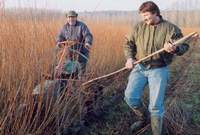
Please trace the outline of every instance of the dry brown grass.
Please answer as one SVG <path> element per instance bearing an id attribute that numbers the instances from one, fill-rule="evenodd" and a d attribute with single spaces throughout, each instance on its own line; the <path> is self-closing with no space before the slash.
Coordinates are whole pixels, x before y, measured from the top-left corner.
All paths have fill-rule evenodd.
<path id="1" fill-rule="evenodd" d="M 18 118 L 18 120 L 15 118 L 9 118 L 16 113 L 15 107 L 16 109 L 20 103 L 26 103 L 30 104 L 32 101 L 31 96 L 32 90 L 35 86 L 35 85 L 41 81 L 41 73 L 49 73 L 49 70 L 54 61 L 55 36 L 64 23 L 64 20 L 51 21 L 47 20 L 33 20 L 29 19 L 25 20 L 21 20 L 14 18 L 4 17 L 0 25 L 0 41 L 1 45 L 0 50 L 0 87 L 1 93 L 0 106 L 1 110 L 0 115 L 0 122 L 5 133 L 12 133 L 19 134 L 24 132 L 31 131 L 36 128 L 27 127 L 28 123 L 28 119 L 31 111 L 33 111 L 30 107 L 29 110 L 25 116 L 25 119 Z M 89 63 L 88 74 L 95 76 L 104 74 L 115 70 L 122 66 L 123 56 L 122 47 L 124 36 L 127 31 L 128 27 L 119 25 L 111 26 L 105 23 L 106 24 L 88 24 L 95 38 L 92 50 L 91 51 L 91 57 Z M 36 132 L 40 132 L 38 130 L 46 128 L 44 123 L 41 128 L 37 128 Z M 5 123 L 10 123 L 6 121 L 12 122 L 10 129 Z M 16 129 L 22 129 L 25 128 L 18 133 Z M 48 119 L 51 123 L 52 118 Z M 72 119 L 69 114 L 69 116 L 73 121 L 73 116 Z M 47 125 L 49 124 L 47 121 Z M 74 99 L 67 99 L 70 100 Z M 21 123 L 22 125 L 18 124 Z"/>
<path id="2" fill-rule="evenodd" d="M 54 59 L 55 37 L 58 31 L 61 27 L 65 20 L 52 20 L 54 21 L 46 20 L 35 20 L 33 19 L 21 20 L 14 18 L 3 17 L 1 21 L 0 26 L 0 44 L 1 42 L 0 51 L 0 92 L 1 90 L 0 99 L 0 123 L 5 125 L 5 119 L 14 115 L 15 109 L 20 103 L 24 103 L 31 102 L 31 96 L 32 90 L 37 83 L 41 81 L 41 73 L 48 73 Z M 108 23 L 97 24 L 87 23 L 92 32 L 94 36 L 94 43 L 91 52 L 88 71 L 88 74 L 92 76 L 99 76 L 106 73 L 113 71 L 124 66 L 124 58 L 122 48 L 123 43 L 125 39 L 125 35 L 129 30 L 130 27 L 118 24 L 114 25 L 106 24 Z M 22 119 L 13 119 L 14 127 L 3 127 L 6 128 L 10 128 L 11 132 L 16 134 L 23 133 L 30 131 L 35 132 L 27 127 L 26 119 L 20 118 Z M 191 28 L 183 28 L 184 34 L 194 31 L 200 32 L 199 28 L 195 29 Z M 23 126 L 27 128 L 23 130 L 25 131 L 18 132 L 17 128 L 23 129 Z M 28 118 L 28 113 L 23 116 Z M 45 128 L 43 127 L 37 129 L 43 130 Z M 17 124 L 19 121 L 22 125 Z M 32 111 L 31 109 L 28 111 Z"/>
<path id="3" fill-rule="evenodd" d="M 199 27 L 195 27 L 191 28 L 184 27 L 183 29 L 182 27 L 183 34 L 187 34 L 192 32 L 196 32 L 200 33 L 200 28 Z"/>

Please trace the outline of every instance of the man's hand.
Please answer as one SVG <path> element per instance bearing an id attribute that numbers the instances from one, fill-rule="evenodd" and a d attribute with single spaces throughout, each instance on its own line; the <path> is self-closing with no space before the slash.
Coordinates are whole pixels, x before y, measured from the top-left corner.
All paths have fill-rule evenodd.
<path id="1" fill-rule="evenodd" d="M 85 47 L 87 50 L 90 50 L 91 46 L 88 42 L 87 44 L 86 42 Z"/>
<path id="2" fill-rule="evenodd" d="M 61 42 L 58 42 L 56 45 L 60 48 L 64 48 L 65 44 Z"/>
<path id="3" fill-rule="evenodd" d="M 171 43 L 168 42 L 164 44 L 164 48 L 166 52 L 170 53 L 174 53 L 176 50 L 176 46 Z"/>
<path id="4" fill-rule="evenodd" d="M 130 58 L 128 59 L 127 60 L 125 66 L 127 69 L 132 69 L 134 66 L 134 62 L 137 61 L 131 58 Z"/>
<path id="5" fill-rule="evenodd" d="M 195 41 L 193 42 L 199 42 L 200 41 L 200 37 L 198 33 L 197 33 L 191 37 L 192 39 L 193 40 Z"/>

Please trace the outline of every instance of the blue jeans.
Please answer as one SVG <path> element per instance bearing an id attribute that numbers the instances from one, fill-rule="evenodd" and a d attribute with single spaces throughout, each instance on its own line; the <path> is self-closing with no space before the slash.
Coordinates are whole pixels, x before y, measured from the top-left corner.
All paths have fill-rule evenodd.
<path id="1" fill-rule="evenodd" d="M 134 68 L 130 74 L 128 83 L 127 87 L 125 91 L 125 100 L 127 103 L 131 108 L 140 107 L 141 105 L 141 97 L 145 87 L 148 83 L 150 91 L 149 93 L 150 95 L 149 106 L 149 111 L 151 114 L 151 116 L 154 116 L 163 117 L 164 111 L 164 104 L 163 106 L 165 91 L 167 84 L 168 80 L 168 76 L 169 72 L 168 67 L 165 67 L 150 69 L 145 68 L 143 65 L 139 64 L 137 64 Z"/>

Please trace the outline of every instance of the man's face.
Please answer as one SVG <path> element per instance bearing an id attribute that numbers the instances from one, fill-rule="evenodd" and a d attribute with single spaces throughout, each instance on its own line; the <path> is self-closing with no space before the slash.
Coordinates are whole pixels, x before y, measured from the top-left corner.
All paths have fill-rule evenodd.
<path id="1" fill-rule="evenodd" d="M 75 25 L 77 20 L 77 17 L 75 16 L 71 16 L 67 17 L 67 22 L 71 25 Z"/>
<path id="2" fill-rule="evenodd" d="M 151 25 L 155 24 L 157 20 L 157 16 L 158 17 L 156 13 L 152 14 L 154 13 L 148 12 L 143 12 L 145 13 L 140 13 L 140 15 L 141 15 L 143 20 L 146 24 Z"/>

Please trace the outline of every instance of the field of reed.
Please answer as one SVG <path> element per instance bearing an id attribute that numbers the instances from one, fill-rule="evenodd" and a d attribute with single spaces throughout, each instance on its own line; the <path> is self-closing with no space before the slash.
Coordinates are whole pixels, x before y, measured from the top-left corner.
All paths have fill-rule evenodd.
<path id="1" fill-rule="evenodd" d="M 34 109 L 34 100 L 32 96 L 32 91 L 36 85 L 44 81 L 41 74 L 45 73 L 49 74 L 56 55 L 55 54 L 55 42 L 56 34 L 65 22 L 64 18 L 62 19 L 38 19 L 31 16 L 21 19 L 16 16 L 5 16 L 1 15 L 0 32 L 0 110 L 0 127 L 1 125 L 0 133 L 5 134 L 50 134 L 58 133 L 61 129 L 63 125 L 69 129 L 70 126 L 81 118 L 84 112 L 84 106 L 81 101 L 89 95 L 81 96 L 81 92 L 77 92 L 77 95 L 67 97 L 66 94 L 64 100 L 58 101 L 53 105 L 53 109 L 47 107 L 46 112 L 41 119 L 41 110 L 40 106 L 34 118 L 32 116 Z M 112 72 L 124 66 L 125 60 L 122 47 L 125 40 L 125 35 L 130 31 L 131 25 L 117 23 L 112 25 L 107 22 L 97 23 L 87 20 L 86 22 L 94 36 L 94 42 L 91 50 L 89 63 L 86 72 L 87 78 L 92 78 Z M 200 33 L 200 26 L 196 28 L 182 28 L 184 35 L 194 31 L 195 31 Z M 186 55 L 185 60 L 189 59 L 193 62 L 193 57 L 196 57 L 196 65 L 199 66 L 199 58 L 195 52 L 196 55 Z M 196 127 L 199 127 L 199 115 L 195 115 Z M 182 69 L 176 69 L 177 65 L 171 68 L 178 74 Z M 195 103 L 199 106 L 199 100 L 194 97 Z M 199 86 L 198 88 L 195 83 L 195 91 L 199 91 Z M 186 64 L 181 66 L 186 67 L 187 63 L 179 63 Z M 190 48 L 195 48 L 199 43 Z M 42 104 L 41 99 L 40 99 L 38 104 Z M 199 109 L 197 108 L 196 112 L 200 113 Z M 22 105 L 23 111 L 19 110 Z M 193 69 L 195 75 L 196 69 Z M 192 51 L 196 51 L 195 49 L 191 49 Z M 191 50 L 188 54 L 192 54 Z M 108 130 L 110 134 L 112 132 Z"/>

